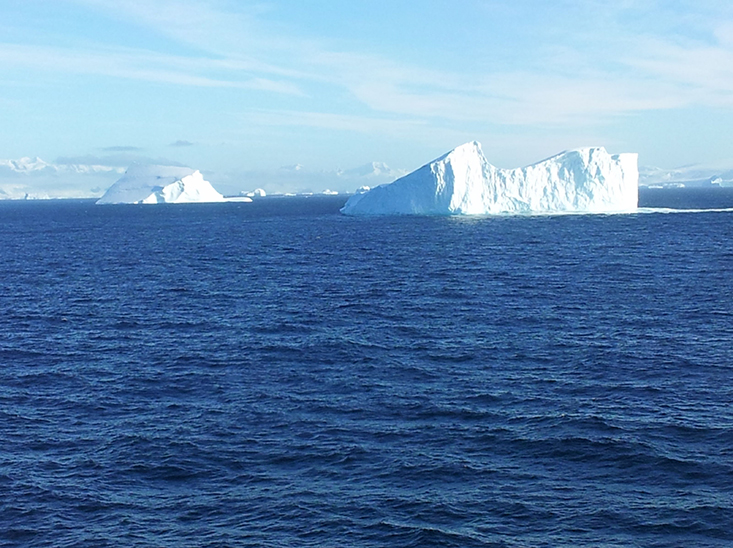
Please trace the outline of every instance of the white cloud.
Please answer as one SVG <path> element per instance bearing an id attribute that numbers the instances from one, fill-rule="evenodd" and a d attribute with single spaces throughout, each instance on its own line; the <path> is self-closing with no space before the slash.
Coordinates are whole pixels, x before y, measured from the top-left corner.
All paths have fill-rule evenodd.
<path id="1" fill-rule="evenodd" d="M 343 51 L 327 43 L 301 38 L 263 20 L 268 5 L 211 0 L 161 0 L 153 3 L 134 0 L 72 0 L 79 4 L 148 28 L 175 41 L 193 47 L 197 53 L 174 55 L 106 46 L 85 49 L 11 45 L 0 46 L 0 61 L 7 65 L 31 66 L 42 70 L 97 74 L 187 86 L 241 88 L 303 97 L 304 105 L 310 104 L 306 88 L 328 87 L 332 92 L 345 91 L 376 114 L 405 117 L 407 126 L 433 117 L 463 123 L 469 120 L 495 124 L 568 125 L 605 123 L 614 117 L 647 110 L 676 108 L 689 105 L 729 106 L 733 87 L 733 40 L 729 38 L 732 23 L 715 17 L 716 2 L 685 3 L 676 11 L 655 0 L 608 2 L 597 0 L 564 0 L 538 11 L 552 18 L 545 29 L 538 27 L 538 44 L 519 46 L 526 48 L 523 65 L 514 69 L 498 63 L 488 72 L 468 71 L 416 66 L 392 58 L 355 51 Z M 488 15 L 510 16 L 535 11 L 529 3 L 520 1 L 508 8 L 496 2 L 484 2 Z M 345 128 L 349 112 L 335 108 L 331 119 L 324 113 L 317 119 L 325 128 Z M 560 21 L 575 28 L 564 36 L 554 26 Z M 633 22 L 635 17 L 650 26 L 643 33 Z M 379 120 L 365 127 L 380 131 L 385 123 Z M 299 119 L 316 125 L 313 115 L 306 112 Z M 688 27 L 693 38 L 683 35 Z"/>
<path id="2" fill-rule="evenodd" d="M 697 103 L 713 106 L 733 106 L 733 44 L 708 46 L 697 43 L 681 45 L 665 41 L 648 39 L 643 42 L 646 55 L 628 61 L 630 65 L 640 68 L 675 86 L 674 90 L 678 96 L 685 96 L 687 104 Z"/>
<path id="3" fill-rule="evenodd" d="M 350 115 L 324 112 L 294 111 L 258 110 L 243 115 L 241 119 L 248 124 L 266 127 L 276 126 L 305 127 L 371 134 L 379 134 L 395 136 L 404 135 L 412 136 L 417 132 L 426 130 L 426 122 L 418 119 L 397 119 L 382 117 Z"/>
<path id="4" fill-rule="evenodd" d="M 0 60 L 6 69 L 13 67 L 25 69 L 33 68 L 51 73 L 76 74 L 91 74 L 186 86 L 236 88 L 266 91 L 284 94 L 299 95 L 303 93 L 294 84 L 247 74 L 240 70 L 232 70 L 232 64 L 210 59 L 159 54 L 145 50 L 135 50 L 124 48 L 99 47 L 93 51 L 58 47 L 0 44 Z M 225 77 L 218 78 L 200 74 L 213 71 L 225 73 Z M 222 65 L 226 68 L 225 72 L 220 69 Z"/>

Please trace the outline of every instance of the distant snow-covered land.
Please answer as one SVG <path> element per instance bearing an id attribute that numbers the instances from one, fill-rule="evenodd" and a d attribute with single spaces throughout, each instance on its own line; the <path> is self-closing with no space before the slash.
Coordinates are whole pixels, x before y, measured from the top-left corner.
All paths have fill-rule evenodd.
<path id="1" fill-rule="evenodd" d="M 366 185 L 373 186 L 391 182 L 406 174 L 406 170 L 390 168 L 386 163 L 374 161 L 352 169 L 342 169 L 326 170 L 310 168 L 301 164 L 284 166 L 275 170 L 253 171 L 245 171 L 234 173 L 220 173 L 217 182 L 217 188 L 226 195 L 241 195 L 257 197 L 250 188 L 257 186 L 268 195 L 305 194 L 319 194 L 326 190 L 342 193 L 352 193 L 355 189 Z"/>
<path id="2" fill-rule="evenodd" d="M 38 199 L 61 198 L 85 198 L 97 196 L 124 172 L 123 168 L 105 165 L 72 163 L 49 163 L 37 157 L 24 157 L 17 159 L 0 159 L 0 199 Z"/>
<path id="3" fill-rule="evenodd" d="M 54 163 L 36 157 L 25 157 L 13 159 L 0 159 L 0 199 L 12 199 L 98 198 L 123 175 L 129 165 L 148 166 L 155 164 L 171 165 L 161 158 L 105 156 L 100 157 L 90 155 L 57 159 Z M 220 171 L 216 173 L 214 183 L 217 192 L 226 196 L 237 196 L 239 200 L 275 195 L 320 194 L 326 189 L 343 194 L 363 194 L 367 189 L 394 182 L 408 174 L 406 170 L 392 168 L 382 162 L 375 161 L 350 169 L 321 170 L 309 168 L 300 164 L 264 171 Z M 715 164 L 696 164 L 672 168 L 639 166 L 639 187 L 656 188 L 700 187 L 733 187 L 733 161 L 722 161 Z"/>
<path id="4" fill-rule="evenodd" d="M 527 167 L 508 170 L 497 168 L 487 161 L 478 142 L 471 142 L 461 146 L 430 163 L 390 184 L 382 185 L 351 197 L 341 211 L 346 214 L 434 214 L 438 215 L 487 214 L 514 212 L 618 212 L 635 210 L 638 202 L 638 171 L 636 153 L 611 155 L 603 148 L 586 148 L 568 151 Z"/>
<path id="5" fill-rule="evenodd" d="M 640 175 L 639 184 L 644 187 L 657 188 L 700 187 L 725 186 L 733 186 L 733 169 L 713 166 L 691 165 L 670 169 L 647 166 L 640 167 Z"/>

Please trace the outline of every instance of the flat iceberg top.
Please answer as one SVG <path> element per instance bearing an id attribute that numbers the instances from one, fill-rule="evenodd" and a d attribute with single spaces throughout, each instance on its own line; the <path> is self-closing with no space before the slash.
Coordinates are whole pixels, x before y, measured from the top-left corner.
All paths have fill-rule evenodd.
<path id="1" fill-rule="evenodd" d="M 186 167 L 149 165 L 141 166 L 136 165 L 129 168 L 123 177 L 116 181 L 97 202 L 97 204 L 114 204 L 127 203 L 132 204 L 218 202 L 224 201 L 224 197 L 214 189 L 212 185 L 204 179 L 200 172 Z"/>
<path id="2" fill-rule="evenodd" d="M 421 168 L 389 184 L 352 196 L 341 210 L 346 215 L 424 214 L 429 215 L 471 215 L 511 213 L 570 212 L 587 212 L 602 213 L 635 211 L 638 203 L 638 170 L 636 153 L 611 155 L 602 147 L 591 147 L 567 151 L 529 166 L 513 169 L 500 169 L 490 164 L 486 159 L 478 142 L 474 141 L 460 146 Z"/>

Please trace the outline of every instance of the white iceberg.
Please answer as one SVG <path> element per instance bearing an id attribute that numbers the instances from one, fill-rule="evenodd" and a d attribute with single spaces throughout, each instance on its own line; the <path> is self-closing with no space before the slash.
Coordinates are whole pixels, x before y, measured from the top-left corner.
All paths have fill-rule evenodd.
<path id="1" fill-rule="evenodd" d="M 258 188 L 253 191 L 245 192 L 247 191 L 241 191 L 240 195 L 252 198 L 253 197 L 266 197 L 267 195 L 266 191 L 262 188 Z"/>
<path id="2" fill-rule="evenodd" d="M 97 202 L 97 204 L 122 204 L 188 203 L 201 202 L 221 202 L 225 201 L 224 197 L 207 181 L 203 177 L 199 171 L 184 167 L 149 165 L 136 165 L 129 168 L 122 178 L 116 181 Z"/>
<path id="3" fill-rule="evenodd" d="M 530 166 L 514 169 L 500 169 L 490 164 L 485 158 L 478 142 L 471 142 L 458 147 L 440 158 L 395 181 L 352 196 L 341 210 L 346 215 L 383 215 L 406 214 L 439 215 L 475 215 L 509 213 L 578 212 L 610 213 L 635 211 L 638 204 L 638 178 L 637 153 L 611 155 L 602 147 L 578 149 L 562 153 Z"/>

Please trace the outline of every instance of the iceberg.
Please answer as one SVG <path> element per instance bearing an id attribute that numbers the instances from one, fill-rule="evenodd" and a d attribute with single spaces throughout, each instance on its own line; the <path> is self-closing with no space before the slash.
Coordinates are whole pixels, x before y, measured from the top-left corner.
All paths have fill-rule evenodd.
<path id="1" fill-rule="evenodd" d="M 430 215 L 484 215 L 488 214 L 573 212 L 604 213 L 636 211 L 638 203 L 638 180 L 637 153 L 611 155 L 602 147 L 583 148 L 564 152 L 535 164 L 523 168 L 503 169 L 493 166 L 486 160 L 479 143 L 474 141 L 458 147 L 438 159 L 391 183 L 352 195 L 340 211 L 347 215 L 394 215 L 407 214 Z"/>
<path id="2" fill-rule="evenodd" d="M 224 197 L 205 179 L 199 171 L 184 167 L 149 165 L 136 165 L 129 168 L 121 179 L 116 181 L 96 203 L 101 204 L 144 204 L 167 203 L 220 202 L 225 201 Z"/>
<path id="3" fill-rule="evenodd" d="M 241 191 L 239 196 L 243 196 L 251 198 L 256 197 L 266 197 L 267 195 L 266 191 L 262 188 L 258 188 L 253 191 Z"/>

